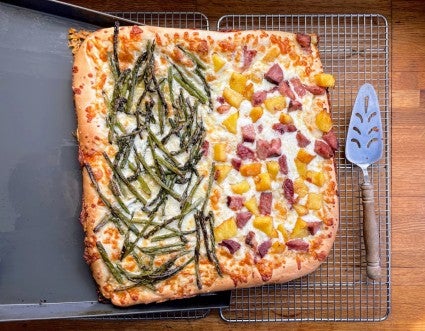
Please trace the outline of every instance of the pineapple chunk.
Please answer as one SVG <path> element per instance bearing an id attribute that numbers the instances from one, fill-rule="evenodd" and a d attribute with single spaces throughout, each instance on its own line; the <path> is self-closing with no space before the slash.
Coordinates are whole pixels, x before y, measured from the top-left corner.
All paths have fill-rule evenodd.
<path id="1" fill-rule="evenodd" d="M 241 94 L 243 94 L 244 91 L 246 87 L 247 80 L 248 80 L 246 76 L 242 74 L 235 72 L 233 72 L 230 78 L 229 85 L 231 89 Z"/>
<path id="2" fill-rule="evenodd" d="M 230 165 L 225 164 L 221 164 L 217 165 L 216 163 L 215 168 L 215 178 L 218 184 L 222 183 L 232 169 L 233 167 Z"/>
<path id="3" fill-rule="evenodd" d="M 235 112 L 227 117 L 222 123 L 226 128 L 228 131 L 234 134 L 238 133 L 237 132 L 237 123 L 239 116 L 239 112 Z"/>
<path id="4" fill-rule="evenodd" d="M 286 249 L 286 245 L 278 241 L 277 241 L 273 243 L 271 248 L 273 253 L 278 254 L 283 253 Z"/>
<path id="5" fill-rule="evenodd" d="M 325 175 L 321 172 L 319 172 L 308 170 L 306 174 L 306 180 L 314 184 L 315 185 L 320 187 L 324 185 L 325 181 Z"/>
<path id="6" fill-rule="evenodd" d="M 258 119 L 262 117 L 263 113 L 263 108 L 259 106 L 257 106 L 252 108 L 249 115 L 251 118 L 252 122 L 254 122 L 255 123 Z"/>
<path id="7" fill-rule="evenodd" d="M 326 133 L 330 131 L 331 130 L 333 125 L 332 120 L 329 113 L 327 111 L 323 110 L 319 112 L 316 117 L 315 122 L 318 128 L 322 131 Z"/>
<path id="8" fill-rule="evenodd" d="M 276 202 L 274 206 L 274 207 L 278 212 L 280 216 L 285 217 L 287 214 L 287 210 L 285 206 L 281 203 L 280 202 Z"/>
<path id="9" fill-rule="evenodd" d="M 261 173 L 255 177 L 254 176 L 254 180 L 257 192 L 258 191 L 266 191 L 271 189 L 271 178 L 269 173 L 267 172 L 265 173 Z"/>
<path id="10" fill-rule="evenodd" d="M 227 103 L 236 108 L 239 108 L 240 105 L 243 100 L 243 96 L 239 93 L 235 91 L 230 88 L 226 87 L 223 92 L 223 97 Z"/>
<path id="11" fill-rule="evenodd" d="M 233 217 L 226 220 L 216 227 L 214 229 L 215 242 L 220 242 L 225 239 L 228 239 L 237 235 L 238 231 L 236 223 L 234 218 Z"/>
<path id="12" fill-rule="evenodd" d="M 306 207 L 309 209 L 316 210 L 320 210 L 322 207 L 322 201 L 323 199 L 322 194 L 318 193 L 309 193 L 307 199 Z"/>
<path id="13" fill-rule="evenodd" d="M 333 75 L 324 73 L 320 73 L 320 74 L 315 75 L 314 79 L 316 84 L 319 86 L 326 87 L 334 87 L 335 83 L 335 79 Z"/>
<path id="14" fill-rule="evenodd" d="M 308 191 L 309 191 L 307 186 L 304 182 L 304 180 L 300 177 L 298 177 L 294 182 L 294 193 L 298 195 L 301 198 L 305 197 L 308 193 Z"/>
<path id="15" fill-rule="evenodd" d="M 307 152 L 305 149 L 301 148 L 297 154 L 297 159 L 302 162 L 306 164 L 310 163 L 315 157 L 315 155 L 313 155 Z"/>
<path id="16" fill-rule="evenodd" d="M 226 152 L 226 144 L 224 143 L 216 143 L 214 146 L 213 151 L 214 149 L 214 160 L 223 162 L 226 161 L 227 157 Z"/>
<path id="17" fill-rule="evenodd" d="M 248 177 L 249 176 L 256 176 L 260 174 L 261 172 L 261 163 L 255 162 L 257 163 L 243 164 L 241 165 L 240 169 L 240 173 L 244 176 Z"/>
<path id="18" fill-rule="evenodd" d="M 293 207 L 299 216 L 304 216 L 308 214 L 308 210 L 307 207 L 303 206 L 304 205 L 294 204 Z"/>
<path id="19" fill-rule="evenodd" d="M 225 65 L 226 61 L 226 60 L 222 58 L 222 57 L 217 54 L 213 54 L 212 56 L 212 60 L 215 73 L 216 72 L 217 72 Z"/>
<path id="20" fill-rule="evenodd" d="M 234 193 L 238 194 L 242 194 L 247 192 L 248 190 L 249 192 L 250 187 L 249 183 L 245 180 L 238 183 L 231 185 L 231 188 Z"/>
<path id="21" fill-rule="evenodd" d="M 273 226 L 273 218 L 270 216 L 257 216 L 254 218 L 253 225 L 254 227 L 265 233 L 271 238 L 277 238 L 278 236 L 276 229 Z"/>
<path id="22" fill-rule="evenodd" d="M 267 161 L 266 164 L 268 173 L 269 173 L 271 178 L 274 180 L 275 180 L 277 175 L 279 172 L 280 166 L 279 168 L 279 163 L 276 161 Z"/>
<path id="23" fill-rule="evenodd" d="M 280 50 L 277 46 L 273 46 L 266 54 L 263 58 L 262 61 L 266 63 L 273 61 L 280 55 Z"/>
<path id="24" fill-rule="evenodd" d="M 291 124 L 293 123 L 293 119 L 292 118 L 289 114 L 285 113 L 281 113 L 279 117 L 279 119 L 280 123 L 285 124 Z"/>
<path id="25" fill-rule="evenodd" d="M 277 229 L 282 235 L 285 242 L 287 242 L 289 239 L 289 234 L 287 230 L 286 229 L 283 224 L 279 224 L 277 227 Z"/>
<path id="26" fill-rule="evenodd" d="M 307 164 L 302 162 L 297 158 L 295 158 L 294 161 L 298 172 L 300 176 L 300 177 L 304 179 L 306 177 L 307 169 Z"/>
<path id="27" fill-rule="evenodd" d="M 301 238 L 305 237 L 309 235 L 309 232 L 307 227 L 307 223 L 299 217 L 298 217 L 294 227 L 291 233 L 290 238 L 292 239 L 297 238 Z"/>
<path id="28" fill-rule="evenodd" d="M 259 214 L 259 211 L 257 201 L 255 197 L 255 195 L 248 200 L 244 202 L 244 205 L 252 214 L 257 215 Z"/>
<path id="29" fill-rule="evenodd" d="M 284 96 L 279 95 L 279 96 L 272 97 L 265 100 L 264 103 L 267 110 L 273 114 L 284 109 L 286 106 L 286 100 Z"/>
<path id="30" fill-rule="evenodd" d="M 243 95 L 246 99 L 251 100 L 254 93 L 254 85 L 251 83 L 249 83 L 245 88 L 242 94 L 243 94 Z"/>

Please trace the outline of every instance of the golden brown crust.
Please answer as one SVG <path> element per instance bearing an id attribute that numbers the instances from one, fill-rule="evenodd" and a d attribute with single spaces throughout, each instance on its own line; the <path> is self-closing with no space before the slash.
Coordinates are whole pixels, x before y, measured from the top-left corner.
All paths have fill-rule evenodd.
<path id="1" fill-rule="evenodd" d="M 223 277 L 217 277 L 214 267 L 207 261 L 201 265 L 203 274 L 202 280 L 204 285 L 201 291 L 197 289 L 193 263 L 186 267 L 183 272 L 161 283 L 155 292 L 142 287 L 136 287 L 126 290 L 116 291 L 116 283 L 100 255 L 96 246 L 97 236 L 93 230 L 107 210 L 95 189 L 86 170 L 83 170 L 83 210 L 81 214 L 81 221 L 86 234 L 85 245 L 85 258 L 91 269 L 102 294 L 116 305 L 125 306 L 141 303 L 157 302 L 191 296 L 201 293 L 224 290 L 236 287 L 246 287 L 271 283 L 285 282 L 305 275 L 316 269 L 329 253 L 334 241 L 338 224 L 338 200 L 336 196 L 336 181 L 333 162 L 328 162 L 326 174 L 330 177 L 327 183 L 328 187 L 324 191 L 324 200 L 328 201 L 325 223 L 319 235 L 313 238 L 308 252 L 302 253 L 284 248 L 284 253 L 270 251 L 265 258 L 256 260 L 255 255 L 247 250 L 245 262 L 233 263 L 233 257 L 225 248 L 217 246 L 217 254 L 224 273 Z M 102 86 L 107 83 L 108 75 L 101 69 L 105 62 L 106 51 L 111 52 L 112 29 L 103 29 L 91 34 L 81 46 L 76 55 L 73 70 L 73 86 L 78 124 L 78 138 L 80 146 L 80 161 L 82 165 L 89 164 L 97 181 L 107 185 L 111 176 L 102 157 L 102 151 L 115 149 L 108 142 L 105 122 L 107 110 L 101 95 Z M 125 67 L 134 61 L 133 51 L 141 40 L 155 38 L 158 45 L 182 42 L 202 59 L 213 50 L 220 50 L 225 54 L 234 52 L 237 44 L 243 40 L 258 45 L 258 53 L 265 54 L 266 49 L 261 43 L 261 38 L 268 38 L 281 50 L 288 50 L 288 44 L 284 42 L 286 37 L 294 38 L 292 34 L 277 32 L 270 33 L 263 31 L 221 33 L 209 31 L 198 31 L 160 28 L 144 26 L 120 28 L 120 33 L 127 41 L 127 49 L 120 55 L 121 65 Z M 321 62 L 316 60 L 310 63 L 308 72 L 300 73 L 308 78 L 310 72 L 321 72 Z M 317 49 L 314 44 L 315 39 L 313 35 L 312 58 L 318 59 Z M 177 51 L 168 55 L 178 62 L 181 55 Z M 297 56 L 301 66 L 305 60 Z M 326 99 L 325 108 L 329 109 Z M 299 53 L 298 48 L 293 54 Z"/>

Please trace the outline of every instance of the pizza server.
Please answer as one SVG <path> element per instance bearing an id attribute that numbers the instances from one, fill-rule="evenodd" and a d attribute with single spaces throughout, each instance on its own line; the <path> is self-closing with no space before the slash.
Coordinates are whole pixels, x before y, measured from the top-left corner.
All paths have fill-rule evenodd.
<path id="1" fill-rule="evenodd" d="M 379 280 L 381 273 L 379 251 L 379 231 L 376 219 L 374 204 L 374 197 L 373 184 L 370 179 L 367 169 L 370 165 L 378 161 L 382 156 L 383 145 L 382 138 L 382 128 L 380 112 L 378 100 L 376 93 L 372 85 L 366 83 L 360 87 L 358 94 L 356 98 L 350 121 L 346 142 L 345 151 L 346 158 L 351 162 L 361 168 L 363 172 L 364 181 L 361 185 L 363 210 L 363 236 L 366 250 L 367 270 L 367 275 L 370 279 Z"/>

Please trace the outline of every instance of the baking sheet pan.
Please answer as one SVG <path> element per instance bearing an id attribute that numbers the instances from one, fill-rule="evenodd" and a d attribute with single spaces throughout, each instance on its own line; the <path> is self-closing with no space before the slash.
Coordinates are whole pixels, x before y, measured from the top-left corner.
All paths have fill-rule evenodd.
<path id="1" fill-rule="evenodd" d="M 58 13 L 74 17 L 78 13 L 79 21 L 52 14 L 58 2 L 17 0 L 12 3 L 32 8 L 36 5 L 37 11 L 0 2 L 0 152 L 1 157 L 0 168 L 0 321 L 49 318 L 61 318 L 97 316 L 123 316 L 128 314 L 179 311 L 224 307 L 229 303 L 229 292 L 200 296 L 195 298 L 158 304 L 121 309 L 108 304 L 100 304 L 89 269 L 83 259 L 83 232 L 79 220 L 81 194 L 80 177 L 80 167 L 77 161 L 78 149 L 73 133 L 76 127 L 71 86 L 72 55 L 67 45 L 67 34 L 70 27 L 81 29 L 96 29 L 97 25 L 86 23 L 93 20 L 98 26 L 110 26 L 114 17 L 90 11 L 86 17 L 84 9 L 74 7 L 64 12 L 64 4 L 59 4 Z"/>

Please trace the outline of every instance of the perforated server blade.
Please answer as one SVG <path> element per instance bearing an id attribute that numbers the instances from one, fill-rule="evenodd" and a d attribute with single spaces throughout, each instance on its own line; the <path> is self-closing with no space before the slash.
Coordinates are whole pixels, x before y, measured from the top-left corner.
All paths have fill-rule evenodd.
<path id="1" fill-rule="evenodd" d="M 364 178 L 363 184 L 361 184 L 363 208 L 363 234 L 366 251 L 367 267 L 367 273 L 368 277 L 375 280 L 379 279 L 381 274 L 379 256 L 379 236 L 374 207 L 374 200 L 373 185 L 370 180 L 367 168 L 372 164 L 380 160 L 382 156 L 383 147 L 382 136 L 382 128 L 380 112 L 378 100 L 375 90 L 371 84 L 363 84 L 359 90 L 352 113 L 346 141 L 345 155 L 348 160 L 362 169 Z"/>

